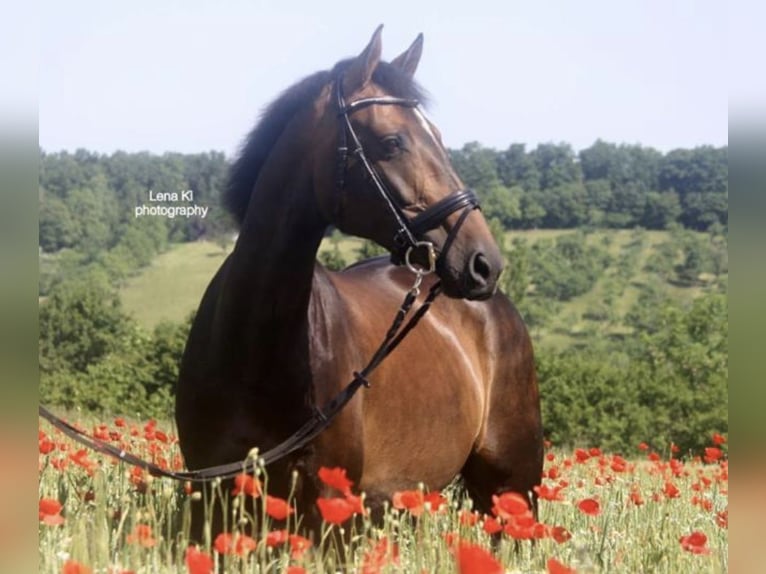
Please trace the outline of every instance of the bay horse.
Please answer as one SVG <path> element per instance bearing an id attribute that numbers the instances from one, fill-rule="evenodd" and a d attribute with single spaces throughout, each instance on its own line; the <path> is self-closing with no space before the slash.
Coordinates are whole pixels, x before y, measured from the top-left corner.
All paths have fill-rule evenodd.
<path id="1" fill-rule="evenodd" d="M 314 408 L 334 397 L 375 350 L 414 277 L 407 268 L 381 259 L 369 260 L 335 273 L 316 263 L 316 252 L 329 225 L 384 246 L 396 261 L 412 258 L 412 266 L 428 266 L 425 244 L 439 255 L 435 273 L 422 281 L 429 288 L 439 276 L 445 294 L 369 380 L 370 387 L 359 391 L 331 425 L 307 446 L 268 467 L 269 492 L 285 497 L 297 470 L 296 504 L 310 530 L 320 522 L 314 502 L 326 489 L 315 476 L 319 466 L 343 467 L 374 509 L 396 491 L 422 485 L 439 490 L 460 475 L 479 512 L 490 512 L 493 494 L 507 490 L 527 494 L 536 508 L 533 487 L 540 483 L 543 457 L 540 408 L 531 341 L 518 311 L 496 286 L 504 261 L 477 204 L 452 167 L 438 131 L 417 105 L 425 96 L 413 79 L 422 51 L 423 35 L 389 64 L 381 60 L 381 26 L 360 54 L 291 86 L 267 108 L 233 164 L 223 199 L 241 228 L 234 248 L 208 286 L 192 325 L 182 361 L 176 395 L 176 419 L 182 453 L 190 470 L 245 459 L 255 445 L 265 451 L 287 438 L 311 416 Z M 201 536 L 200 512 L 196 512 L 192 536 Z"/>

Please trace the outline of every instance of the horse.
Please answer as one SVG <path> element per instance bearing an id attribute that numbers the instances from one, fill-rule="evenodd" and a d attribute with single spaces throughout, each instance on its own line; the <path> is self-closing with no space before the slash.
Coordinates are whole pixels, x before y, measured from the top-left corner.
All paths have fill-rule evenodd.
<path id="1" fill-rule="evenodd" d="M 372 375 L 327 429 L 302 448 L 267 467 L 269 493 L 286 497 L 291 491 L 308 533 L 322 522 L 314 502 L 329 489 L 316 478 L 319 466 L 344 468 L 371 508 L 377 509 L 398 490 L 417 488 L 441 489 L 460 476 L 478 511 L 490 512 L 493 494 L 509 491 L 524 493 L 536 510 L 534 488 L 541 480 L 543 449 L 541 417 L 532 343 L 519 312 L 497 287 L 504 260 L 473 195 L 454 170 L 438 130 L 419 108 L 426 96 L 413 78 L 422 54 L 423 35 L 391 62 L 382 61 L 381 25 L 360 54 L 303 79 L 285 91 L 266 108 L 231 167 L 223 201 L 240 227 L 235 246 L 208 286 L 192 324 L 182 360 L 176 392 L 176 419 L 180 446 L 187 468 L 196 469 L 245 459 L 254 447 L 265 450 L 281 443 L 344 387 L 352 373 L 373 354 L 416 273 L 424 289 L 440 281 L 444 296 L 435 300 L 430 311 Z M 397 266 L 384 258 L 371 259 L 334 273 L 316 262 L 317 249 L 329 226 L 385 246 Z M 193 517 L 193 536 L 202 537 L 200 503 Z M 220 514 L 212 526 L 213 533 L 223 528 Z"/>

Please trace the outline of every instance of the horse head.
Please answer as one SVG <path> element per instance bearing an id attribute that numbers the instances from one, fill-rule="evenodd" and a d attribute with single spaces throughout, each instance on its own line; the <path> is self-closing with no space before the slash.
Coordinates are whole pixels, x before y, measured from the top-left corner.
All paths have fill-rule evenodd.
<path id="1" fill-rule="evenodd" d="M 467 190 L 451 164 L 439 131 L 419 109 L 424 94 L 413 80 L 422 52 L 423 38 L 420 34 L 408 49 L 389 63 L 381 61 L 381 30 L 379 26 L 366 48 L 356 57 L 339 63 L 332 72 L 333 81 L 319 100 L 325 105 L 318 128 L 324 135 L 318 138 L 313 154 L 314 178 L 320 209 L 327 220 L 345 233 L 370 239 L 387 249 L 396 263 L 407 263 L 416 269 L 435 270 L 441 279 L 445 295 L 458 298 L 486 299 L 494 293 L 503 264 L 501 253 L 478 207 L 478 200 L 472 190 Z"/>

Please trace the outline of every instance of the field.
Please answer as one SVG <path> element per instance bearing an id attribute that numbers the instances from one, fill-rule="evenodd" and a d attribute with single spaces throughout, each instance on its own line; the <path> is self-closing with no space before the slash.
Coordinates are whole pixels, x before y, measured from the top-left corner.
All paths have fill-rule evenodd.
<path id="1" fill-rule="evenodd" d="M 228 253 L 218 245 L 205 241 L 176 245 L 156 258 L 151 265 L 126 283 L 119 293 L 126 309 L 146 328 L 151 328 L 163 319 L 181 321 L 196 309 L 207 285 Z M 554 347 L 565 347 L 590 330 L 604 328 L 599 322 L 587 319 L 588 310 L 598 306 L 603 298 L 604 290 L 616 270 L 609 268 L 599 279 L 593 289 L 564 303 L 551 324 L 532 333 L 536 343 Z M 612 307 L 614 313 L 619 316 L 625 313 L 636 300 L 642 287 L 657 278 L 643 271 L 643 265 L 654 256 L 656 246 L 669 239 L 669 233 L 662 231 L 647 231 L 631 277 Z M 621 251 L 631 240 L 633 231 L 627 230 L 605 230 L 592 233 L 587 241 L 604 244 L 615 261 L 619 259 Z M 537 230 L 507 233 L 506 240 L 510 246 L 512 238 L 521 237 L 530 243 L 574 232 L 569 230 Z M 356 261 L 361 240 L 343 237 L 337 245 L 344 260 L 348 263 Z M 691 299 L 699 293 L 699 287 L 682 287 L 665 284 L 663 288 L 672 296 L 682 299 Z M 319 252 L 333 250 L 332 240 L 325 239 Z M 621 332 L 623 326 L 616 324 L 609 327 L 612 332 Z"/>
<path id="2" fill-rule="evenodd" d="M 440 494 L 415 490 L 396 493 L 382 523 L 371 524 L 357 489 L 349 487 L 342 471 L 327 469 L 319 475 L 328 487 L 323 497 L 335 502 L 317 501 L 325 521 L 320 537 L 309 541 L 297 533 L 301 509 L 293 512 L 293 501 L 266 497 L 264 477 L 241 479 L 234 529 L 215 539 L 190 547 L 187 534 L 190 505 L 202 503 L 192 488 L 152 477 L 81 448 L 44 423 L 39 430 L 39 571 L 44 574 L 106 572 L 210 574 L 217 567 L 228 573 L 376 572 L 488 574 L 508 572 L 588 572 L 715 573 L 728 570 L 728 469 L 726 437 L 711 435 L 704 458 L 681 460 L 670 445 L 639 445 L 623 456 L 602 452 L 596 447 L 568 452 L 548 445 L 538 520 L 534 519 L 521 498 L 510 493 L 496 498 L 492 516 L 478 515 L 454 483 Z M 173 432 L 154 421 L 139 424 L 117 419 L 101 424 L 83 423 L 89 433 L 166 466 L 177 468 L 181 463 Z M 256 524 L 247 534 L 239 529 Z"/>

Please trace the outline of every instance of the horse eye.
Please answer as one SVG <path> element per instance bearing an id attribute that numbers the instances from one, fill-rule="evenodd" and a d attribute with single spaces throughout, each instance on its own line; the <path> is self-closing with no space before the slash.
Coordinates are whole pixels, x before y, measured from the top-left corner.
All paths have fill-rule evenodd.
<path id="1" fill-rule="evenodd" d="M 385 155 L 388 158 L 392 158 L 400 152 L 402 148 L 402 142 L 399 136 L 393 135 L 395 136 L 388 136 L 382 139 L 382 144 Z"/>

